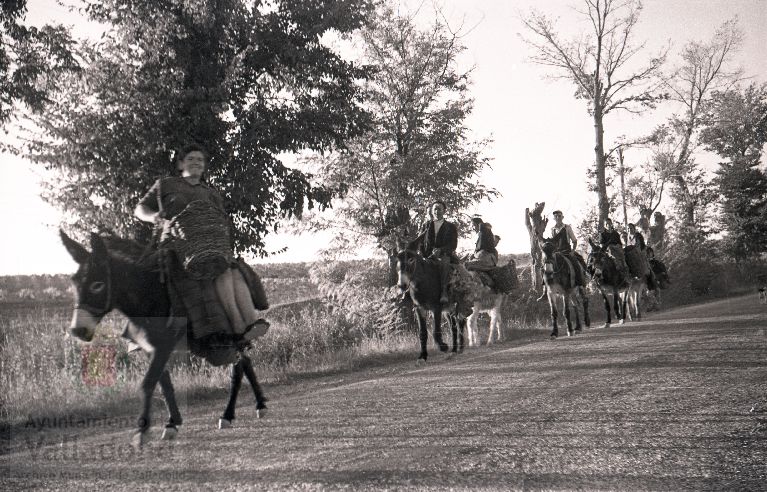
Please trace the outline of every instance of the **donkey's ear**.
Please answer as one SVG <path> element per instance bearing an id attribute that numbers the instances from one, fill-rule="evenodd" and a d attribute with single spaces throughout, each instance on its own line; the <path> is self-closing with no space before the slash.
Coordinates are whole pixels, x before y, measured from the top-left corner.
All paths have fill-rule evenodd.
<path id="1" fill-rule="evenodd" d="M 96 233 L 91 233 L 90 241 L 93 254 L 96 258 L 106 258 L 107 254 L 107 249 L 102 237 Z"/>
<path id="2" fill-rule="evenodd" d="M 62 229 L 59 229 L 59 232 L 62 242 L 69 253 L 72 257 L 78 264 L 82 264 L 88 261 L 90 254 L 84 247 L 74 240 L 69 237 Z"/>

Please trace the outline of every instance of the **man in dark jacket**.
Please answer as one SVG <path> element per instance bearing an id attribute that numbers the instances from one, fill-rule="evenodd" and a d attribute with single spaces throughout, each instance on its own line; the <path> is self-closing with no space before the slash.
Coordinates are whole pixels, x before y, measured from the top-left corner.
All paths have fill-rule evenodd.
<path id="1" fill-rule="evenodd" d="M 427 222 L 416 240 L 420 245 L 421 251 L 424 257 L 439 261 L 441 285 L 441 293 L 440 302 L 446 305 L 449 301 L 447 290 L 451 263 L 458 263 L 458 258 L 455 252 L 457 248 L 458 232 L 456 225 L 444 219 L 446 204 L 440 200 L 436 200 L 431 207 L 431 212 L 433 219 Z"/>

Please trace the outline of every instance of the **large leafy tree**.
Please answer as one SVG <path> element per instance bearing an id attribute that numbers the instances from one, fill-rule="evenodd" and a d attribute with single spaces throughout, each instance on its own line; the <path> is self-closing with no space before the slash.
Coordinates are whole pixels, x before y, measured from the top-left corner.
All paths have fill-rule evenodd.
<path id="1" fill-rule="evenodd" d="M 486 141 L 472 141 L 464 122 L 472 109 L 472 101 L 468 93 L 470 72 L 458 70 L 456 59 L 463 49 L 459 35 L 451 30 L 438 15 L 428 28 L 419 28 L 411 14 L 397 12 L 383 5 L 373 23 L 361 32 L 365 61 L 375 68 L 375 74 L 364 86 L 366 106 L 373 118 L 371 129 L 363 135 L 350 141 L 347 153 L 326 158 L 318 164 L 328 187 L 345 187 L 346 194 L 333 211 L 333 217 L 315 222 L 318 227 L 346 229 L 350 245 L 358 246 L 358 239 L 373 241 L 391 256 L 396 252 L 397 240 L 413 236 L 425 219 L 431 202 L 440 199 L 447 202 L 450 217 L 465 224 L 468 220 L 460 213 L 478 201 L 495 196 L 498 192 L 479 183 L 479 175 L 490 163 L 482 154 Z"/>
<path id="2" fill-rule="evenodd" d="M 27 0 L 4 0 L 0 5 L 0 129 L 10 122 L 20 103 L 32 112 L 41 113 L 49 99 L 49 93 L 60 76 L 78 68 L 71 50 L 73 42 L 68 32 L 61 26 L 46 25 L 38 28 L 25 25 Z"/>
<path id="3" fill-rule="evenodd" d="M 263 239 L 283 216 L 300 215 L 306 207 L 327 206 L 334 190 L 314 184 L 312 176 L 283 165 L 279 154 L 308 149 L 319 151 L 336 149 L 365 128 L 366 116 L 361 108 L 358 82 L 367 76 L 365 69 L 345 59 L 329 47 L 328 36 L 343 36 L 363 26 L 369 12 L 368 0 L 319 0 L 313 1 L 175 0 L 88 0 L 84 12 L 92 19 L 110 27 L 99 42 L 82 44 L 79 54 L 84 61 L 83 73 L 70 77 L 50 109 L 37 119 L 44 136 L 33 139 L 28 149 L 34 159 L 59 173 L 46 196 L 76 217 L 79 224 L 90 226 L 100 223 L 125 231 L 135 226 L 131 213 L 138 199 L 158 177 L 171 173 L 173 150 L 190 141 L 204 144 L 211 152 L 208 180 L 221 192 L 235 225 L 235 239 L 238 249 L 265 254 Z"/>
<path id="4" fill-rule="evenodd" d="M 608 191 L 607 174 L 612 151 L 608 152 L 605 143 L 605 116 L 621 110 L 636 113 L 652 107 L 666 95 L 659 90 L 660 81 L 658 77 L 667 52 L 663 51 L 643 62 L 636 60 L 645 44 L 635 44 L 632 38 L 642 7 L 639 0 L 582 0 L 578 12 L 588 25 L 588 30 L 572 40 L 563 39 L 557 31 L 554 21 L 542 13 L 534 11 L 523 19 L 529 36 L 526 40 L 533 50 L 532 61 L 550 68 L 553 76 L 569 80 L 575 87 L 575 96 L 586 101 L 588 112 L 593 121 L 595 133 L 595 164 L 592 176 L 598 202 L 598 223 L 600 227 L 610 212 L 611 203 Z"/>
<path id="5" fill-rule="evenodd" d="M 724 159 L 717 172 L 716 184 L 721 206 L 720 227 L 726 234 L 725 248 L 738 261 L 767 251 L 767 176 L 760 166 L 764 148 L 767 141 L 767 85 L 752 84 L 744 89 L 737 88 L 713 93 L 706 112 L 701 117 L 702 130 L 700 136 L 702 143 Z"/>
<path id="6" fill-rule="evenodd" d="M 742 70 L 732 67 L 733 57 L 742 42 L 742 34 L 735 19 L 722 24 L 708 41 L 689 41 L 681 51 L 681 62 L 671 74 L 667 76 L 665 84 L 671 101 L 676 104 L 678 110 L 670 120 L 656 131 L 656 162 L 659 166 L 659 173 L 667 177 L 673 185 L 677 212 L 679 236 L 683 248 L 688 248 L 690 254 L 706 238 L 709 207 L 716 195 L 709 178 L 695 159 L 695 152 L 700 148 L 699 135 L 707 102 L 713 91 L 724 90 L 736 83 L 742 77 Z"/>

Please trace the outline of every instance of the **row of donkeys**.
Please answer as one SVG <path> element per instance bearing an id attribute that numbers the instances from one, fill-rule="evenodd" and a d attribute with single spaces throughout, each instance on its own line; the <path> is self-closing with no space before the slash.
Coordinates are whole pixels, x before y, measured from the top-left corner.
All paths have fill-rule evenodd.
<path id="1" fill-rule="evenodd" d="M 118 310 L 130 319 L 131 332 L 125 334 L 149 355 L 150 363 L 141 385 L 142 406 L 132 444 L 140 448 L 149 437 L 151 397 L 159 384 L 169 414 L 162 435 L 163 439 L 174 439 L 182 422 L 167 365 L 173 351 L 180 345 L 189 341 L 190 327 L 170 322 L 171 304 L 161 269 L 146 263 L 144 256 L 145 248 L 132 241 L 112 235 L 91 234 L 89 249 L 60 231 L 62 242 L 79 267 L 73 279 L 76 289 L 75 309 L 69 334 L 89 343 L 93 338 L 98 324 L 110 311 Z M 448 306 L 440 305 L 439 267 L 413 251 L 404 250 L 398 254 L 399 283 L 402 290 L 408 290 L 416 309 L 420 343 L 419 363 L 426 362 L 428 332 L 426 324 L 426 312 L 434 313 L 433 339 L 442 352 L 450 350 L 441 336 L 441 317 L 445 313 L 451 327 L 453 352 L 462 352 L 464 344 L 464 331 L 468 324 L 468 345 L 477 345 L 476 317 L 481 312 L 488 312 L 491 318 L 488 342 L 500 338 L 500 310 L 505 293 L 482 285 L 477 280 L 472 296 L 456 296 Z M 576 279 L 568 259 L 553 251 L 550 243 L 543 239 L 546 221 L 539 219 L 543 204 L 537 204 L 533 212 L 526 211 L 526 222 L 530 225 L 532 250 L 536 271 L 541 272 L 551 308 L 553 328 L 551 337 L 558 337 L 556 300 L 562 298 L 569 336 L 582 328 L 576 311 L 576 327 L 572 328 L 569 305 L 583 304 L 584 323 L 588 326 L 588 299 L 584 291 L 586 281 L 583 275 Z M 245 346 L 223 344 L 220 349 L 237 353 L 233 359 L 217 358 L 214 364 L 229 363 L 231 382 L 227 405 L 219 421 L 219 428 L 231 427 L 235 418 L 235 407 L 243 376 L 249 380 L 255 396 L 258 417 L 264 414 L 267 401 L 260 388 Z M 610 285 L 602 279 L 598 283 L 604 297 L 608 323 L 610 319 L 610 308 L 606 292 L 611 289 L 617 316 L 619 287 Z M 516 276 L 516 269 L 512 261 L 504 270 Z M 623 289 L 623 295 L 629 293 L 631 289 Z M 609 257 L 598 260 L 609 262 Z M 194 352 L 194 343 L 188 345 Z"/>

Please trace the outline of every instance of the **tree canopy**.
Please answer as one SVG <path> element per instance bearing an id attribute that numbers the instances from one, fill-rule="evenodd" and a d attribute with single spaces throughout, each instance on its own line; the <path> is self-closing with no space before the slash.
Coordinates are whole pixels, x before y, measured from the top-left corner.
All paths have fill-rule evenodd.
<path id="1" fill-rule="evenodd" d="M 376 72 L 364 85 L 365 106 L 372 116 L 371 128 L 364 134 L 351 140 L 345 153 L 322 160 L 318 165 L 328 187 L 345 187 L 347 191 L 329 220 L 316 222 L 317 227 L 340 228 L 356 233 L 355 237 L 377 238 L 379 246 L 390 253 L 395 249 L 397 239 L 414 236 L 418 226 L 424 222 L 429 204 L 438 199 L 446 202 L 450 218 L 468 224 L 467 217 L 461 215 L 472 204 L 497 195 L 495 190 L 480 183 L 479 175 L 490 163 L 482 154 L 486 141 L 472 140 L 464 122 L 472 109 L 472 100 L 469 96 L 470 72 L 458 70 L 456 59 L 463 49 L 458 35 L 438 15 L 428 28 L 418 28 L 411 14 L 398 13 L 388 6 L 382 6 L 374 22 L 362 31 L 365 60 Z"/>
<path id="2" fill-rule="evenodd" d="M 91 19 L 109 26 L 100 42 L 81 42 L 76 53 L 83 59 L 83 71 L 69 76 L 46 112 L 35 119 L 44 134 L 31 139 L 26 151 L 36 161 L 59 173 L 50 186 L 46 197 L 77 217 L 78 224 L 89 227 L 102 223 L 123 232 L 135 227 L 132 210 L 154 180 L 174 172 L 173 151 L 188 142 L 203 144 L 212 154 L 206 179 L 221 192 L 234 223 L 236 248 L 266 255 L 263 239 L 283 216 L 299 215 L 307 208 L 328 206 L 335 190 L 317 184 L 312 176 L 282 164 L 280 155 L 305 149 L 324 151 L 343 147 L 347 139 L 363 133 L 367 120 L 358 83 L 368 75 L 366 68 L 346 60 L 328 46 L 326 36 L 346 36 L 364 24 L 371 9 L 369 0 L 340 0 L 249 2 L 242 0 L 156 1 L 148 0 L 87 0 L 84 11 Z"/>
<path id="3" fill-rule="evenodd" d="M 11 120 L 20 103 L 33 112 L 40 113 L 49 101 L 49 93 L 59 76 L 77 69 L 78 65 L 71 51 L 73 41 L 67 31 L 61 26 L 46 25 L 40 28 L 27 26 L 23 23 L 27 10 L 27 0 L 8 0 L 0 3 L 0 79 L 0 129 Z"/>

